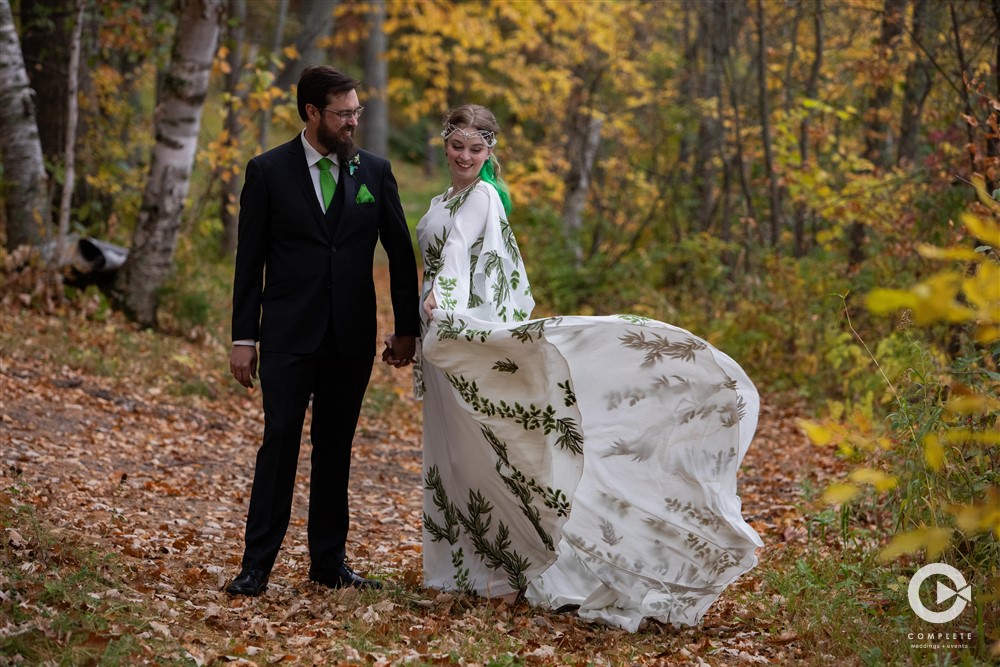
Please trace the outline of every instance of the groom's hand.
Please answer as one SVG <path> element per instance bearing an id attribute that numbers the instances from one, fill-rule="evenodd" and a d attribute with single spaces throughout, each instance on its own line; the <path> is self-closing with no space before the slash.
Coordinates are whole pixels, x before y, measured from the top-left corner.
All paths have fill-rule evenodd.
<path id="1" fill-rule="evenodd" d="M 386 349 L 382 352 L 382 361 L 397 368 L 408 366 L 413 362 L 416 346 L 416 340 L 415 336 L 397 336 L 391 333 L 385 340 Z"/>
<path id="2" fill-rule="evenodd" d="M 255 345 L 233 345 L 230 358 L 230 369 L 234 377 L 240 384 L 249 389 L 253 389 L 254 386 L 253 381 L 257 375 L 257 363 L 258 359 Z"/>

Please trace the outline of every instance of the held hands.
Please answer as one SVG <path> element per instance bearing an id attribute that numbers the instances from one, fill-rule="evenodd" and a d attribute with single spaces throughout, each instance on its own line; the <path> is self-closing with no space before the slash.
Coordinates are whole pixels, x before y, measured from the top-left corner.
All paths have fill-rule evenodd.
<path id="1" fill-rule="evenodd" d="M 382 361 L 394 367 L 399 368 L 405 367 L 413 363 L 413 359 L 416 349 L 416 336 L 398 336 L 391 334 L 384 339 L 386 347 L 381 355 Z"/>
<path id="2" fill-rule="evenodd" d="M 253 345 L 233 345 L 230 358 L 230 370 L 235 379 L 242 385 L 248 389 L 252 390 L 254 386 L 253 381 L 257 376 L 257 365 L 258 359 L 256 347 Z"/>

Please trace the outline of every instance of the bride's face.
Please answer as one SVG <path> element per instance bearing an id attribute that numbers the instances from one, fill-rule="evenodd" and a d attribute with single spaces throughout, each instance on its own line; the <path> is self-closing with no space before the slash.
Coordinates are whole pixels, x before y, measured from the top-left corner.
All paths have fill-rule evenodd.
<path id="1" fill-rule="evenodd" d="M 451 176 L 453 186 L 458 189 L 471 183 L 478 177 L 481 169 L 491 152 L 485 141 L 478 133 L 470 132 L 468 137 L 460 130 L 469 130 L 465 127 L 460 127 L 458 131 L 452 132 L 445 142 L 445 152 Z"/>

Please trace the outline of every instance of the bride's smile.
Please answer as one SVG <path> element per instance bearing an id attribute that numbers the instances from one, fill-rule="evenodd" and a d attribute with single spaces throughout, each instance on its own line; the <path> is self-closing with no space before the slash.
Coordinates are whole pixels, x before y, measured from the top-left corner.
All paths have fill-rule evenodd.
<path id="1" fill-rule="evenodd" d="M 456 127 L 445 140 L 445 152 L 452 180 L 453 192 L 457 192 L 468 186 L 478 178 L 480 171 L 492 152 L 491 148 L 479 133 L 463 127 Z"/>

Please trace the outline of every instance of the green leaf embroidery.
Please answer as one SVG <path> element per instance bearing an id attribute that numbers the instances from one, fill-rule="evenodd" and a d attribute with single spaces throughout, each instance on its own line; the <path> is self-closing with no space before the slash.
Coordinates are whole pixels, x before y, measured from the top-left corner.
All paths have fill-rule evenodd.
<path id="1" fill-rule="evenodd" d="M 477 185 L 479 180 L 445 203 L 445 207 L 449 212 L 451 216 L 454 216 L 470 195 L 474 191 L 476 183 Z"/>
<path id="2" fill-rule="evenodd" d="M 540 339 L 547 322 L 558 323 L 563 318 L 559 317 L 555 317 L 534 321 L 510 330 L 511 337 L 523 343 L 533 342 L 536 338 Z"/>
<path id="3" fill-rule="evenodd" d="M 442 298 L 439 307 L 445 310 L 455 310 L 457 306 L 457 301 L 453 293 L 457 286 L 457 278 L 440 276 L 438 280 L 438 285 L 441 291 Z"/>
<path id="4" fill-rule="evenodd" d="M 690 520 L 695 522 L 701 526 L 715 530 L 719 530 L 723 524 L 721 517 L 707 508 L 700 508 L 696 507 L 688 500 L 683 506 L 678 499 L 667 497 L 664 501 L 667 510 L 675 513 L 682 514 Z M 651 518 L 646 520 L 647 524 L 659 530 L 662 528 L 659 524 L 650 523 Z M 654 520 L 665 525 L 671 525 L 661 519 Z"/>
<path id="5" fill-rule="evenodd" d="M 425 477 L 425 489 L 434 491 L 432 498 L 434 504 L 442 514 L 444 519 L 444 525 L 439 525 L 425 512 L 423 516 L 423 525 L 432 536 L 432 540 L 436 542 L 444 540 L 453 545 L 457 542 L 459 535 L 458 531 L 459 519 L 459 510 L 448 498 L 437 466 L 431 466 L 428 470 Z"/>
<path id="6" fill-rule="evenodd" d="M 601 519 L 602 540 L 610 546 L 614 546 L 621 542 L 622 538 L 615 532 L 614 525 L 607 519 Z"/>
<path id="7" fill-rule="evenodd" d="M 429 243 L 425 253 L 424 281 L 431 281 L 438 275 L 443 265 L 443 250 L 448 237 L 448 233 L 446 229 L 440 237 L 435 236 L 433 241 Z"/>
<path id="8" fill-rule="evenodd" d="M 425 479 L 425 488 L 434 491 L 433 502 L 443 516 L 444 526 L 437 523 L 425 512 L 423 516 L 423 523 L 435 542 L 445 540 L 454 545 L 459 538 L 458 525 L 463 528 L 473 544 L 474 551 L 488 567 L 495 570 L 502 568 L 508 576 L 508 581 L 515 590 L 523 591 L 527 584 L 525 573 L 532 563 L 512 549 L 509 530 L 503 522 L 499 522 L 495 537 L 491 542 L 488 536 L 492 522 L 491 515 L 493 506 L 482 493 L 470 489 L 465 514 L 449 500 L 437 467 L 431 465 Z M 468 585 L 468 569 L 462 568 L 463 558 L 460 550 L 452 552 L 452 562 L 456 569 L 456 585 Z"/>
<path id="9" fill-rule="evenodd" d="M 714 547 L 708 541 L 689 533 L 686 540 L 686 545 L 703 564 L 703 568 L 708 570 L 715 576 L 721 575 L 727 570 L 737 565 L 738 562 L 730 552 L 720 548 Z"/>
<path id="10" fill-rule="evenodd" d="M 533 504 L 533 490 L 540 487 L 534 479 L 529 479 L 520 471 L 510 466 L 507 455 L 506 444 L 498 438 L 492 430 L 484 426 L 481 431 L 493 448 L 498 458 L 495 467 L 505 485 L 514 497 L 520 501 L 521 511 L 532 524 L 546 549 L 550 551 L 555 551 L 554 543 L 551 537 L 544 529 L 541 524 L 540 512 Z M 505 474 L 505 470 L 509 470 L 510 474 Z"/>
<path id="11" fill-rule="evenodd" d="M 461 376 L 448 373 L 446 377 L 465 402 L 472 407 L 475 411 L 490 417 L 496 416 L 512 420 L 526 430 L 542 429 L 545 436 L 554 431 L 559 433 L 556 443 L 560 448 L 569 450 L 576 454 L 582 454 L 583 437 L 574 419 L 566 417 L 556 418 L 556 412 L 552 406 L 538 407 L 532 404 L 526 407 L 516 402 L 511 406 L 502 400 L 498 403 L 479 395 L 479 389 L 475 380 L 468 380 Z"/>
<path id="12" fill-rule="evenodd" d="M 452 553 L 452 564 L 455 569 L 455 584 L 458 589 L 470 594 L 473 590 L 469 579 L 469 569 L 464 566 L 464 554 L 462 548 L 457 548 Z"/>
<path id="13" fill-rule="evenodd" d="M 452 313 L 448 313 L 438 326 L 438 340 L 445 340 L 449 339 L 454 340 L 466 330 L 467 324 L 464 320 L 458 319 Z"/>
<path id="14" fill-rule="evenodd" d="M 667 338 L 656 333 L 650 333 L 651 338 L 647 340 L 645 331 L 636 332 L 630 331 L 618 339 L 628 348 L 645 351 L 646 355 L 642 367 L 650 366 L 661 361 L 666 357 L 687 361 L 695 361 L 695 351 L 703 350 L 708 347 L 704 342 L 691 338 L 681 342 L 672 343 Z"/>
<path id="15" fill-rule="evenodd" d="M 507 252 L 513 260 L 516 265 L 520 265 L 522 260 L 516 240 L 509 222 L 505 219 L 501 218 L 500 222 L 502 238 Z"/>
<path id="16" fill-rule="evenodd" d="M 516 373 L 519 367 L 515 362 L 508 358 L 501 361 L 497 360 L 491 369 L 504 373 L 509 373 L 511 374 Z"/>
<path id="17" fill-rule="evenodd" d="M 564 402 L 567 407 L 570 407 L 576 404 L 576 397 L 571 384 L 571 380 L 567 378 L 566 382 L 558 383 L 556 385 L 564 390 Z"/>

